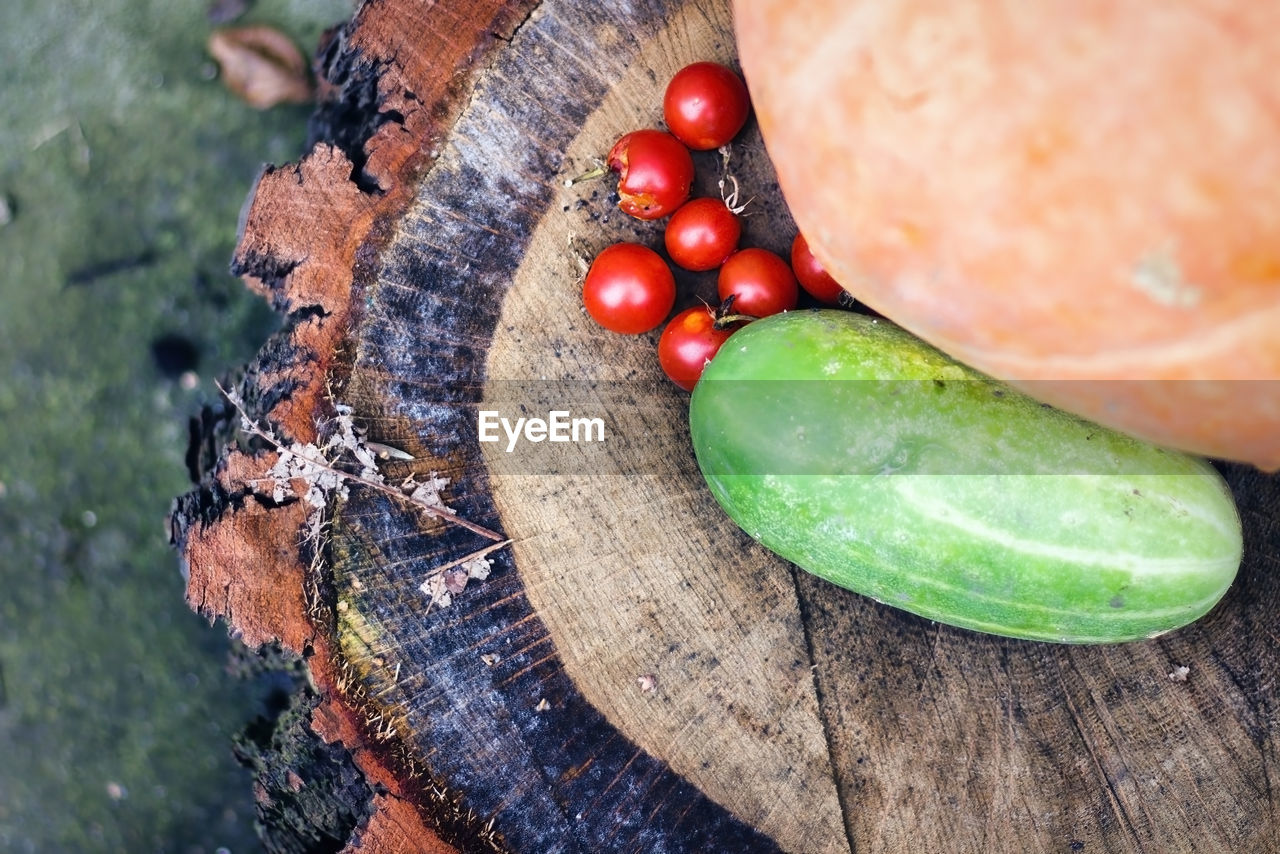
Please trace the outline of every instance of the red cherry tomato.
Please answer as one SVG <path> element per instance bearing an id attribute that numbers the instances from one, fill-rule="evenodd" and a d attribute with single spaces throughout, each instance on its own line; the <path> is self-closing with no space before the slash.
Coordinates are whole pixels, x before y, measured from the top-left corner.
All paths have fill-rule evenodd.
<path id="1" fill-rule="evenodd" d="M 748 91 L 741 77 L 729 68 L 712 62 L 698 62 L 685 67 L 675 74 L 666 88 L 663 104 L 665 121 L 675 136 L 691 148 L 698 150 L 715 149 L 730 142 L 746 122 L 750 105 Z"/>
<path id="2" fill-rule="evenodd" d="M 665 229 L 664 240 L 669 255 L 675 264 L 692 271 L 706 271 L 720 266 L 737 247 L 742 228 L 737 217 L 720 198 L 695 198 L 681 206 L 672 216 Z"/>
<path id="3" fill-rule="evenodd" d="M 844 291 L 842 287 L 827 271 L 811 252 L 803 235 L 797 234 L 791 249 L 791 264 L 795 275 L 800 285 L 817 300 L 830 305 L 836 305 Z"/>
<path id="4" fill-rule="evenodd" d="M 735 312 L 756 317 L 763 317 L 795 308 L 798 298 L 798 285 L 790 266 L 777 254 L 761 248 L 746 248 L 731 255 L 720 268 L 718 283 L 719 296 L 723 300 L 734 294 L 737 298 L 732 308 Z"/>
<path id="5" fill-rule="evenodd" d="M 664 330 L 658 344 L 658 354 L 661 367 L 669 378 L 686 391 L 692 391 L 702 374 L 706 364 L 735 329 L 715 329 L 716 311 L 706 306 L 695 306 L 676 315 Z"/>
<path id="6" fill-rule="evenodd" d="M 607 158 L 608 169 L 619 173 L 618 192 L 620 197 L 619 206 L 625 213 L 644 220 L 661 218 L 674 211 L 687 200 L 694 175 L 694 166 L 688 148 L 672 135 L 658 130 L 647 129 L 627 133 L 615 143 Z"/>
<path id="7" fill-rule="evenodd" d="M 675 298 L 674 278 L 666 262 L 655 251 L 639 244 L 618 242 L 598 254 L 585 277 L 583 296 L 584 304 L 589 315 L 604 328 L 623 334 L 639 334 L 650 331 L 662 323 L 673 307 Z"/>

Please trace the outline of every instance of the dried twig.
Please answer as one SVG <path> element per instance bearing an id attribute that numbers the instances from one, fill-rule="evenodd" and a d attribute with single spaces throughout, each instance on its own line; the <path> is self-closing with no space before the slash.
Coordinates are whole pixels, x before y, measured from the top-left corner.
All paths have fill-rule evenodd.
<path id="1" fill-rule="evenodd" d="M 396 487 L 386 484 L 374 458 L 410 456 L 388 446 L 373 447 L 352 424 L 350 407 L 335 403 L 338 412 L 337 431 L 324 447 L 296 442 L 286 447 L 282 440 L 250 418 L 238 397 L 218 384 L 219 390 L 241 415 L 242 429 L 274 446 L 280 457 L 266 478 L 251 478 L 249 482 L 271 482 L 278 501 L 282 498 L 294 478 L 302 479 L 309 488 L 302 498 L 314 508 L 308 520 L 310 534 L 319 544 L 323 531 L 324 509 L 333 492 L 345 496 L 347 484 L 355 483 L 400 499 L 435 517 L 460 526 L 493 540 L 492 544 L 430 570 L 419 589 L 429 597 L 428 612 L 433 604 L 444 608 L 472 581 L 489 577 L 491 562 L 486 555 L 510 544 L 512 540 L 457 516 L 441 501 L 438 491 L 448 481 L 434 475 L 426 482 L 418 483 L 412 475 Z M 339 468 L 325 454 L 333 447 L 339 448 L 335 458 L 345 451 L 362 467 L 359 473 Z M 319 560 L 320 550 L 317 546 L 315 559 Z M 380 453 L 381 448 L 394 453 Z"/>
<path id="2" fill-rule="evenodd" d="M 293 454 L 308 464 L 348 482 L 355 483 L 397 498 L 413 505 L 427 514 L 464 528 L 496 542 L 500 541 L 511 542 L 502 535 L 458 516 L 446 508 L 433 505 L 389 485 L 336 467 L 321 456 L 301 452 L 296 448 L 286 448 L 279 439 L 260 427 L 256 421 L 249 417 L 238 398 L 214 381 L 219 390 L 239 413 L 246 430 L 270 444 L 279 452 Z M 273 480 L 275 478 L 261 478 L 254 481 Z"/>
<path id="3" fill-rule="evenodd" d="M 470 553 L 462 557 L 432 568 L 431 573 L 433 575 L 455 567 L 461 566 L 483 557 L 512 543 L 512 539 L 508 538 Z"/>

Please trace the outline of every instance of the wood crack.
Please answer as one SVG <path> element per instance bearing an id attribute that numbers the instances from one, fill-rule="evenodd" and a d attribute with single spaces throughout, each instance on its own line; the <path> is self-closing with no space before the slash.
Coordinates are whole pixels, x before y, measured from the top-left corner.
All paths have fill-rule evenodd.
<path id="1" fill-rule="evenodd" d="M 838 720 L 838 715 L 833 713 L 828 703 L 815 652 L 814 640 L 811 629 L 812 618 L 811 610 L 800 584 L 800 574 L 804 571 L 791 565 L 789 569 L 791 575 L 794 593 L 799 610 L 800 621 L 804 631 L 805 646 L 810 664 L 812 682 L 817 699 L 821 725 L 827 747 L 832 779 L 838 801 L 847 844 L 850 854 L 856 854 L 857 850 L 853 825 L 852 808 L 844 783 L 840 778 L 838 769 L 842 767 L 835 746 L 834 735 L 831 730 L 834 716 Z"/>

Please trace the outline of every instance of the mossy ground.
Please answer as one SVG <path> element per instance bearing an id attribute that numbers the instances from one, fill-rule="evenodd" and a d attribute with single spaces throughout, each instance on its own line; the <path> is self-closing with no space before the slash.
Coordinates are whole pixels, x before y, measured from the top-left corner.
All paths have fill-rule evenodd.
<path id="1" fill-rule="evenodd" d="M 203 47 L 210 30 L 204 2 L 170 3 L 159 0 L 7 0 L 0 9 L 0 194 L 11 214 L 0 218 L 0 590 L 0 851 L 256 851 L 249 777 L 231 758 L 231 738 L 255 712 L 263 690 L 228 673 L 229 644 L 221 627 L 211 628 L 185 608 L 177 557 L 168 547 L 164 520 L 171 498 L 189 488 L 183 460 L 187 417 L 214 393 L 211 378 L 249 358 L 276 321 L 227 271 L 239 210 L 262 162 L 290 161 L 302 153 L 307 107 L 255 112 L 224 90 Z M 350 0 L 261 0 L 241 21 L 278 25 L 310 53 L 323 29 L 350 16 Z M 177 378 L 188 367 L 201 379 L 192 389 Z"/>

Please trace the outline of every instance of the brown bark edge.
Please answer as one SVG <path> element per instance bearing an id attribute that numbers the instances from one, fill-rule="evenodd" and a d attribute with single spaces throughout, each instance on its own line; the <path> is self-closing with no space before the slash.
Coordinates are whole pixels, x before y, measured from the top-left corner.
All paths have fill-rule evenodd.
<path id="1" fill-rule="evenodd" d="M 298 164 L 264 170 L 247 206 L 233 269 L 287 317 L 286 328 L 267 344 L 238 387 L 251 415 L 289 441 L 313 442 L 319 419 L 333 414 L 324 383 L 343 371 L 343 352 L 368 266 L 411 197 L 414 175 L 429 164 L 422 142 L 440 136 L 463 106 L 472 72 L 517 28 L 533 3 L 476 0 L 445 25 L 429 8 L 400 3 L 368 3 L 326 44 L 319 59 L 325 100 L 313 121 L 314 146 Z M 299 548 L 307 509 L 300 501 L 276 505 L 256 489 L 277 455 L 227 448 L 196 491 L 179 499 L 171 518 L 171 537 L 181 551 L 190 606 L 211 618 L 224 617 L 233 633 L 253 648 L 274 642 L 306 659 L 318 702 L 310 716 L 310 728 L 327 743 L 342 745 L 375 794 L 362 821 L 342 843 L 349 852 L 492 850 L 497 838 L 399 746 L 368 723 L 359 690 L 343 672 L 333 646 L 333 616 L 318 579 Z M 308 827 L 296 828 L 299 847 L 316 842 Z M 310 782 L 291 774 L 294 791 Z M 259 807 L 271 794 L 258 787 Z M 219 420 L 205 416 L 206 429 Z"/>

